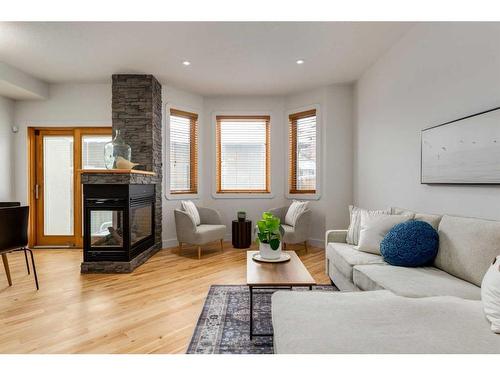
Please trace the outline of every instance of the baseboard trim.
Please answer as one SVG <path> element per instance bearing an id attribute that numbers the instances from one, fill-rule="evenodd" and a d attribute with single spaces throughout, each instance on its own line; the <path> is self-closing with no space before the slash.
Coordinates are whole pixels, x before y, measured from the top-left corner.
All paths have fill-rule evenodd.
<path id="1" fill-rule="evenodd" d="M 320 239 L 316 239 L 310 238 L 308 241 L 308 243 L 312 246 L 320 248 L 324 248 L 324 240 Z"/>
<path id="2" fill-rule="evenodd" d="M 178 242 L 176 238 L 172 238 L 172 239 L 163 240 L 162 243 L 162 248 L 171 248 L 176 247 L 178 246 Z M 312 246 L 320 248 L 324 248 L 324 240 L 322 239 L 317 239 L 309 238 L 308 243 Z M 229 241 L 229 243 L 232 239 L 230 233 L 229 235 L 225 235 L 224 240 L 225 241 Z"/>
<path id="3" fill-rule="evenodd" d="M 162 242 L 162 248 L 169 248 L 176 247 L 178 246 L 178 242 L 176 238 L 172 239 L 170 239 L 164 240 Z"/>

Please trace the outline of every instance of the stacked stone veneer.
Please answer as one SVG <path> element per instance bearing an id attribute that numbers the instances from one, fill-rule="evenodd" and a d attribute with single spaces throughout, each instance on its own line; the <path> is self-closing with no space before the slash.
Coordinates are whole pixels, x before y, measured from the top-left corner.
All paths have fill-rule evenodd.
<path id="1" fill-rule="evenodd" d="M 136 267 L 146 261 L 157 249 L 161 248 L 162 238 L 162 136 L 162 106 L 161 85 L 153 75 L 122 74 L 112 75 L 112 123 L 113 131 L 117 129 L 122 130 L 123 138 L 131 147 L 132 161 L 141 165 L 135 168 L 154 172 L 155 176 L 139 174 L 110 174 L 102 173 L 82 174 L 82 184 L 155 184 L 155 246 L 141 254 L 129 264 L 121 264 L 125 262 L 106 262 L 106 264 L 82 264 L 82 272 L 130 272 Z"/>
<path id="2" fill-rule="evenodd" d="M 118 74 L 112 76 L 112 122 L 113 130 L 120 129 L 124 131 L 124 139 L 131 147 L 132 161 L 141 164 L 137 169 L 155 172 L 156 176 L 152 177 L 137 175 L 131 175 L 132 182 L 123 183 L 152 183 L 156 184 L 155 221 L 156 225 L 155 232 L 157 245 L 161 245 L 162 221 L 162 125 L 162 104 L 161 85 L 153 75 Z"/>

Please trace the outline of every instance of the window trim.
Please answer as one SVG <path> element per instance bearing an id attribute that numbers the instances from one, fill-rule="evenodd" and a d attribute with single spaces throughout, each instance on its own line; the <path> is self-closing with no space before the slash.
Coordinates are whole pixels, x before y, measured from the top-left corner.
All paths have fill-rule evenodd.
<path id="1" fill-rule="evenodd" d="M 252 115 L 237 115 L 233 116 L 227 115 L 216 116 L 216 175 L 217 187 L 216 194 L 270 194 L 270 116 Z M 221 133 L 220 125 L 223 120 L 264 120 L 266 124 L 265 134 L 266 140 L 266 152 L 265 156 L 266 160 L 266 170 L 265 172 L 266 186 L 265 190 L 254 190 L 250 189 L 242 190 L 222 190 L 221 186 L 222 184 L 221 167 L 222 163 L 221 156 Z"/>
<path id="2" fill-rule="evenodd" d="M 272 151 L 271 147 L 273 126 L 272 125 L 273 117 L 270 111 L 213 111 L 211 117 L 212 121 L 212 143 L 213 147 L 212 168 L 212 175 L 211 179 L 212 183 L 212 197 L 216 199 L 270 199 L 274 198 L 271 173 L 272 169 Z M 266 137 L 266 183 L 267 187 L 266 191 L 236 190 L 238 191 L 220 191 L 220 176 L 218 175 L 220 168 L 219 164 L 220 160 L 219 149 L 218 118 L 225 118 L 233 119 L 256 118 L 264 118 L 267 120 Z"/>
<path id="3" fill-rule="evenodd" d="M 171 104 L 166 105 L 165 116 L 166 119 L 165 124 L 165 166 L 164 170 L 165 192 L 166 199 L 171 200 L 181 200 L 198 199 L 200 194 L 200 176 L 199 171 L 200 165 L 198 156 L 199 154 L 199 136 L 200 110 L 170 103 Z M 172 113 L 187 117 L 192 116 L 196 116 L 195 129 L 191 128 L 191 136 L 195 134 L 194 148 L 191 142 L 190 157 L 190 164 L 195 166 L 191 168 L 191 182 L 194 179 L 196 190 L 186 191 L 170 191 L 170 117 Z"/>
<path id="4" fill-rule="evenodd" d="M 323 140 L 322 131 L 322 118 L 319 104 L 315 104 L 297 108 L 295 108 L 287 111 L 284 121 L 287 123 L 285 127 L 287 143 L 286 144 L 287 151 L 285 161 L 285 165 L 287 172 L 287 177 L 285 180 L 285 197 L 289 199 L 318 200 L 321 198 L 322 167 L 322 144 Z M 292 190 L 292 179 L 293 175 L 292 168 L 292 160 L 293 156 L 291 150 L 291 140 L 290 140 L 292 133 L 290 117 L 293 115 L 303 114 L 314 111 L 316 114 L 316 190 L 300 191 Z"/>

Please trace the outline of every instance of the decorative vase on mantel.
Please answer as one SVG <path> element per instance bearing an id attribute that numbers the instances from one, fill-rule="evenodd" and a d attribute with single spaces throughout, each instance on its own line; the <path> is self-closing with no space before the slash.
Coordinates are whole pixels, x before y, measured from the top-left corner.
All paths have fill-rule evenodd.
<path id="1" fill-rule="evenodd" d="M 104 157 L 105 165 L 107 169 L 120 169 L 117 165 L 117 161 L 123 163 L 123 161 L 128 161 L 130 164 L 131 158 L 131 149 L 130 145 L 126 144 L 122 137 L 123 133 L 123 130 L 117 129 L 115 131 L 115 135 L 112 141 L 105 144 Z"/>

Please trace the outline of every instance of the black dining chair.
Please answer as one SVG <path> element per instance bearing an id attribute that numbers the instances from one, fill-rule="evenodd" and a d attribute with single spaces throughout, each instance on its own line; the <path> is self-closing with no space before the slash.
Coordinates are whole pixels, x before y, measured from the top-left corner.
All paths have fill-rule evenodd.
<path id="1" fill-rule="evenodd" d="M 0 202 L 0 208 L 11 207 L 15 207 L 20 206 L 20 202 Z"/>
<path id="2" fill-rule="evenodd" d="M 32 250 L 27 247 L 28 243 L 28 226 L 29 206 L 12 206 L 0 208 L 0 251 L 9 283 L 10 286 L 12 283 L 7 258 L 7 254 L 12 252 L 23 251 L 24 253 L 28 274 L 30 274 L 30 270 L 27 253 L 29 252 L 30 254 L 34 277 L 37 291 L 39 287 L 34 258 Z"/>

